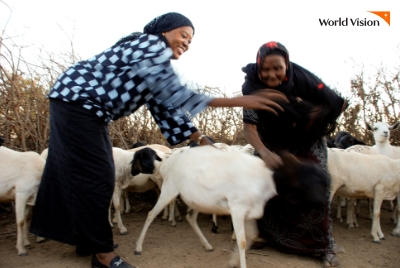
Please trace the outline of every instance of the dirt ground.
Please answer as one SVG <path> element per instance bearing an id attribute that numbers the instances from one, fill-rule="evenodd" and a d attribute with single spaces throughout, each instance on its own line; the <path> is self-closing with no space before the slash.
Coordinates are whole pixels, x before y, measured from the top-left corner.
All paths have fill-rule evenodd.
<path id="1" fill-rule="evenodd" d="M 150 206 L 146 206 L 139 211 L 123 215 L 123 220 L 130 234 L 123 236 L 119 234 L 117 228 L 114 228 L 114 241 L 120 245 L 117 251 L 125 260 L 139 268 L 167 267 L 172 268 L 184 268 L 227 267 L 230 256 L 230 249 L 232 248 L 230 222 L 229 218 L 224 220 L 219 217 L 219 234 L 210 233 L 212 225 L 210 216 L 203 214 L 199 215 L 198 223 L 201 229 L 214 248 L 212 252 L 205 251 L 186 221 L 178 222 L 177 227 L 171 227 L 168 222 L 162 221 L 160 215 L 151 225 L 144 241 L 142 255 L 138 256 L 134 255 L 135 242 L 140 232 Z M 339 223 L 334 219 L 333 232 L 336 243 L 345 248 L 345 253 L 338 254 L 342 267 L 353 268 L 385 267 L 390 268 L 400 267 L 400 238 L 389 235 L 395 226 L 390 220 L 389 204 L 386 200 L 382 206 L 381 219 L 381 225 L 386 239 L 380 244 L 373 243 L 370 233 L 371 221 L 367 219 L 367 202 L 362 203 L 358 229 L 348 229 L 345 223 Z M 38 245 L 33 236 L 29 236 L 33 247 L 28 250 L 28 256 L 22 257 L 18 256 L 15 248 L 16 236 L 16 228 L 13 213 L 2 210 L 0 214 L 0 267 L 63 268 L 83 268 L 90 267 L 90 257 L 80 257 L 76 255 L 74 247 L 53 241 L 47 241 Z M 260 250 L 251 250 L 247 255 L 247 264 L 249 268 L 266 267 L 300 268 L 304 267 L 311 268 L 323 266 L 319 258 L 285 254 L 278 252 L 272 248 L 265 248 Z M 181 204 L 179 208 L 183 216 L 185 211 L 185 205 Z M 336 215 L 336 205 L 335 202 L 332 206 L 332 212 Z"/>

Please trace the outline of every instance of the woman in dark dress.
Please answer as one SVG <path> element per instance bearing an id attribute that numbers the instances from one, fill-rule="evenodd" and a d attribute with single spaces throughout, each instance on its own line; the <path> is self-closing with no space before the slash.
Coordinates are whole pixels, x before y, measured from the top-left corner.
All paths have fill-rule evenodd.
<path id="1" fill-rule="evenodd" d="M 245 81 L 242 87 L 243 95 L 249 95 L 259 90 L 268 88 L 280 91 L 288 97 L 290 104 L 281 104 L 285 111 L 276 116 L 272 116 L 262 111 L 243 109 L 244 133 L 245 137 L 269 167 L 276 170 L 284 163 L 278 152 L 287 151 L 293 154 L 298 158 L 316 163 L 326 171 L 327 155 L 327 149 L 324 137 L 334 131 L 336 119 L 347 106 L 347 102 L 327 86 L 312 73 L 289 60 L 289 53 L 283 45 L 277 42 L 268 42 L 259 48 L 256 63 L 249 64 L 242 69 L 246 74 Z M 317 254 L 322 255 L 325 266 L 339 266 L 339 262 L 335 254 L 333 246 L 331 217 L 329 201 L 330 189 L 330 183 L 329 174 L 321 177 L 322 202 L 309 202 L 299 199 L 298 195 L 289 192 L 281 193 L 267 203 L 263 218 L 258 221 L 260 235 L 268 244 L 273 245 L 284 252 L 302 254 Z"/>
<path id="2" fill-rule="evenodd" d="M 188 50 L 194 34 L 194 26 L 189 19 L 178 13 L 168 13 L 154 19 L 144 27 L 143 33 L 136 32 L 122 39 L 110 48 L 87 60 L 78 62 L 61 74 L 48 94 L 50 101 L 50 135 L 48 155 L 32 218 L 31 232 L 39 236 L 76 246 L 76 252 L 81 255 L 93 255 L 92 267 L 100 268 L 109 267 L 127 268 L 134 267 L 123 261 L 114 250 L 112 231 L 108 219 L 108 210 L 113 192 L 115 181 L 114 164 L 108 126 L 110 122 L 129 115 L 145 103 L 167 141 L 172 145 L 191 139 L 204 145 L 210 143 L 190 121 L 189 116 L 194 116 L 208 106 L 219 107 L 234 107 L 239 106 L 256 109 L 264 109 L 274 113 L 282 108 L 270 99 L 281 99 L 286 97 L 275 93 L 265 97 L 249 96 L 230 98 L 211 98 L 194 92 L 181 85 L 171 66 L 170 59 L 179 59 L 182 54 Z"/>

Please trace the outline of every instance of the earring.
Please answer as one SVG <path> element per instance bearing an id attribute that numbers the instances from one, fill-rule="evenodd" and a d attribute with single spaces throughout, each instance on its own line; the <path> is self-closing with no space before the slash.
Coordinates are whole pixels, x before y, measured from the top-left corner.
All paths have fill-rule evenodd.
<path id="1" fill-rule="evenodd" d="M 163 33 L 162 34 L 165 38 L 165 33 Z"/>

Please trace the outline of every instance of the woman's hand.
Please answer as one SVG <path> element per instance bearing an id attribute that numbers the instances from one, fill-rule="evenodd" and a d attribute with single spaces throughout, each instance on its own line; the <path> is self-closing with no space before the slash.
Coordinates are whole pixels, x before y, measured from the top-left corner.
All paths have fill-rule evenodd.
<path id="1" fill-rule="evenodd" d="M 272 170 L 276 169 L 283 165 L 283 161 L 282 161 L 281 157 L 276 154 L 265 148 L 265 149 L 258 152 L 260 156 L 263 160 L 265 162 L 266 166 Z"/>
<path id="2" fill-rule="evenodd" d="M 200 141 L 200 146 L 208 145 L 212 145 L 214 143 L 210 141 L 207 137 L 203 137 Z"/>
<path id="3" fill-rule="evenodd" d="M 277 101 L 281 101 L 289 103 L 289 101 L 286 95 L 280 91 L 266 88 L 266 89 L 257 90 L 250 94 L 253 95 L 262 97 L 267 98 L 276 102 Z"/>
<path id="4" fill-rule="evenodd" d="M 214 107 L 243 107 L 248 109 L 259 110 L 266 110 L 273 113 L 277 115 L 277 111 L 283 111 L 283 108 L 276 102 L 279 101 L 288 103 L 289 101 L 283 93 L 276 90 L 268 89 L 263 90 L 259 90 L 251 95 L 247 95 L 239 97 L 229 98 L 214 98 L 209 104 L 209 106 Z"/>
<path id="5" fill-rule="evenodd" d="M 189 137 L 191 141 L 193 141 L 201 146 L 205 145 L 209 145 L 213 144 L 207 137 L 207 136 L 202 134 L 198 131 L 196 131 Z"/>
<path id="6" fill-rule="evenodd" d="M 282 107 L 280 105 L 273 101 L 269 99 L 258 96 L 251 95 L 247 95 L 239 98 L 241 98 L 241 106 L 242 106 L 247 109 L 258 110 L 265 110 L 272 113 L 276 115 L 278 115 L 278 111 L 284 112 L 282 111 L 284 111 Z"/>
<path id="7" fill-rule="evenodd" d="M 284 111 L 282 107 L 278 104 L 275 102 L 284 102 L 289 103 L 289 101 L 285 94 L 279 91 L 272 89 L 265 89 L 261 90 L 258 90 L 254 92 L 250 95 L 243 97 L 253 97 L 252 104 L 249 106 L 242 106 L 249 109 L 257 110 L 264 109 L 262 110 L 267 110 L 275 114 L 277 114 L 276 110 L 283 111 Z"/>

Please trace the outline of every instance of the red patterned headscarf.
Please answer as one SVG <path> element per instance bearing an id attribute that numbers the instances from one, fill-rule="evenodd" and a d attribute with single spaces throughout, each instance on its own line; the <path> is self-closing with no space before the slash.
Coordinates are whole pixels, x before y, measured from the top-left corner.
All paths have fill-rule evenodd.
<path id="1" fill-rule="evenodd" d="M 281 43 L 273 41 L 270 41 L 270 42 L 263 44 L 259 49 L 257 53 L 257 57 L 256 60 L 257 66 L 260 67 L 262 62 L 264 58 L 268 55 L 274 54 L 284 56 L 287 67 L 289 64 L 289 53 L 287 49 Z"/>

